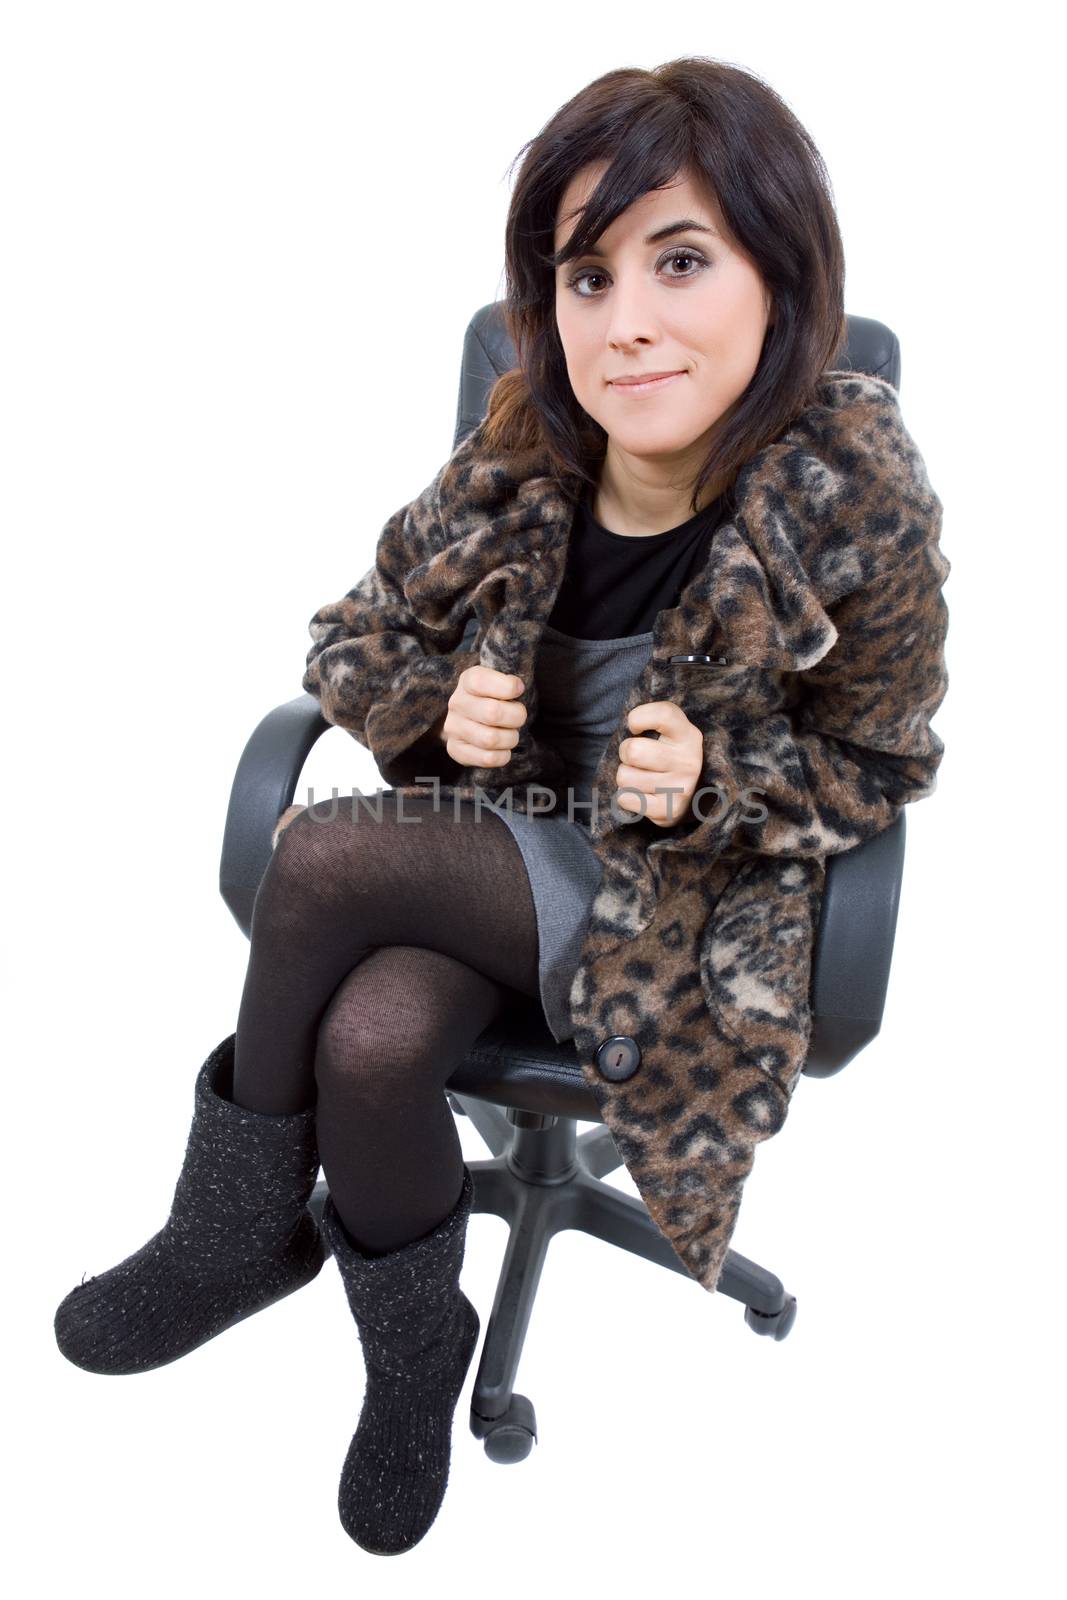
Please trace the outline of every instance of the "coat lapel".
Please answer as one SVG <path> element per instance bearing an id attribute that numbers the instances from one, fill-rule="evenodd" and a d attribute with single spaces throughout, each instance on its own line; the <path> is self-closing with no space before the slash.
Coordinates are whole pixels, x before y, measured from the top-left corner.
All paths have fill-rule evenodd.
<path id="1" fill-rule="evenodd" d="M 541 458 L 530 455 L 498 461 L 475 459 L 441 483 L 441 515 L 460 536 L 408 575 L 403 589 L 414 614 L 427 629 L 455 638 L 472 615 L 477 620 L 479 659 L 483 664 L 523 678 L 528 716 L 506 768 L 469 768 L 469 784 L 496 798 L 510 790 L 515 809 L 527 810 L 529 784 L 557 787 L 567 781 L 560 757 L 531 733 L 538 713 L 535 667 L 542 636 L 565 574 L 576 505 Z M 636 705 L 659 699 L 673 700 L 698 727 L 725 717 L 764 714 L 780 674 L 808 668 L 832 647 L 837 634 L 797 554 L 787 526 L 741 500 L 735 517 L 716 529 L 704 568 L 692 579 L 675 605 L 656 616 L 651 658 L 632 687 L 617 728 L 606 745 L 597 777 L 598 802 L 592 837 L 597 845 L 633 828 L 633 814 L 615 814 L 611 805 L 620 742 L 630 735 L 625 716 Z M 707 832 L 644 841 L 644 851 L 708 849 Z M 710 662 L 677 658 L 710 656 Z"/>

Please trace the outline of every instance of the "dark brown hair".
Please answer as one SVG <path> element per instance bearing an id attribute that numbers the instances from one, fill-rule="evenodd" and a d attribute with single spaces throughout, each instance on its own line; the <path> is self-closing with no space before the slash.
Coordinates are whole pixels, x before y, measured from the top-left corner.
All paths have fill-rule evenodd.
<path id="1" fill-rule="evenodd" d="M 504 318 L 519 364 L 496 380 L 489 395 L 483 433 L 491 449 L 546 450 L 561 481 L 575 496 L 596 483 L 608 440 L 606 432 L 580 405 L 570 383 L 556 321 L 556 267 L 588 250 L 623 211 L 642 195 L 687 175 L 712 194 L 735 244 L 749 256 L 771 294 L 773 309 L 757 369 L 702 466 L 692 494 L 694 511 L 702 488 L 715 475 L 732 487 L 742 466 L 783 431 L 814 400 L 817 381 L 845 348 L 844 257 L 828 174 L 810 136 L 777 94 L 752 72 L 704 57 L 685 57 L 651 69 L 623 68 L 608 72 L 574 95 L 527 145 L 506 221 Z M 569 182 L 586 164 L 610 162 L 562 252 L 553 253 L 559 203 Z"/>

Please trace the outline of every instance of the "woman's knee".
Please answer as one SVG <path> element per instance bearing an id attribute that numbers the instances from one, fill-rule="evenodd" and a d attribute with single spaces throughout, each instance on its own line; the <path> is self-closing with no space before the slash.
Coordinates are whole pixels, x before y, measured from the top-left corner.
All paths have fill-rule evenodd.
<path id="1" fill-rule="evenodd" d="M 404 955 L 405 947 L 387 946 L 369 951 L 333 994 L 317 1029 L 314 1073 L 320 1092 L 340 1089 L 349 1096 L 357 1093 L 364 1102 L 395 1098 L 398 1083 L 433 1082 L 440 1076 L 446 1056 L 448 1021 L 436 1014 L 431 1006 L 420 1007 L 411 1000 L 420 991 Z M 418 956 L 437 954 L 419 951 Z"/>
<path id="2" fill-rule="evenodd" d="M 305 807 L 291 816 L 275 837 L 273 850 L 262 882 L 263 898 L 279 897 L 289 909 L 302 897 L 315 905 L 331 899 L 344 882 L 344 875 L 338 869 L 358 845 L 351 822 L 335 801 L 327 800 Z"/>
<path id="3" fill-rule="evenodd" d="M 363 847 L 363 857 L 373 857 L 375 837 L 384 831 L 390 834 L 384 853 L 389 856 L 410 834 L 398 835 L 398 796 L 394 790 L 377 791 L 370 795 L 354 789 L 349 795 L 332 797 L 304 807 L 289 807 L 275 827 L 272 861 L 279 862 L 279 874 L 303 880 L 314 866 L 351 862 L 353 852 Z M 413 817 L 423 821 L 433 797 L 422 793 L 404 797 L 404 821 L 409 824 Z"/>

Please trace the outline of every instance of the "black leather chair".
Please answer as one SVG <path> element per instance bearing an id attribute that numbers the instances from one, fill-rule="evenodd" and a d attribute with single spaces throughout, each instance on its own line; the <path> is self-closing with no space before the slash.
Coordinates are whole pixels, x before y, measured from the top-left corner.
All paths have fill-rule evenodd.
<path id="1" fill-rule="evenodd" d="M 537 1433 L 533 1406 L 513 1385 L 548 1245 L 555 1232 L 576 1228 L 685 1276 L 685 1268 L 638 1198 L 600 1181 L 622 1161 L 584 1081 L 572 1043 L 557 1044 L 544 1021 L 539 1001 L 518 996 L 516 1006 L 485 1031 L 449 1081 L 448 1101 L 455 1112 L 467 1115 L 493 1156 L 468 1162 L 475 1184 L 473 1209 L 504 1217 L 511 1230 L 472 1392 L 470 1427 L 493 1461 L 516 1462 L 528 1456 Z M 814 955 L 811 995 L 814 1029 L 805 1074 L 825 1078 L 844 1067 L 879 1031 L 887 991 L 904 857 L 904 813 L 874 840 L 828 859 L 826 884 Z M 258 886 L 270 858 L 272 829 L 293 798 L 308 752 L 329 726 L 313 696 L 305 693 L 266 714 L 248 741 L 234 777 L 226 821 L 220 876 L 221 894 L 247 937 Z M 498 301 L 478 310 L 465 334 L 454 444 L 478 425 L 494 378 L 516 363 Z M 769 1271 L 731 1250 L 720 1278 L 718 1294 L 744 1302 L 746 1323 L 758 1333 L 784 1339 L 795 1318 L 796 1300 Z M 879 375 L 899 388 L 900 359 L 898 338 L 880 321 L 849 316 L 846 352 L 833 367 Z M 321 1213 L 328 1187 L 320 1180 L 310 1202 Z M 578 1137 L 577 1121 L 599 1124 Z"/>

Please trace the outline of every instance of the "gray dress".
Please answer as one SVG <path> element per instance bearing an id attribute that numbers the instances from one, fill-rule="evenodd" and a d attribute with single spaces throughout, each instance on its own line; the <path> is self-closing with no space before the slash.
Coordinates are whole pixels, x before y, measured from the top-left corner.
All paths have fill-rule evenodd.
<path id="1" fill-rule="evenodd" d="M 512 832 L 523 855 L 535 903 L 539 938 L 539 985 L 546 1021 L 557 1043 L 574 1037 L 568 1001 L 602 868 L 589 838 L 591 788 L 604 747 L 620 720 L 627 693 L 653 653 L 653 632 L 606 640 L 574 637 L 546 624 L 534 664 L 539 708 L 534 726 L 539 737 L 559 750 L 567 768 L 567 788 L 558 793 L 554 812 L 532 815 L 501 807 L 498 813 Z"/>

